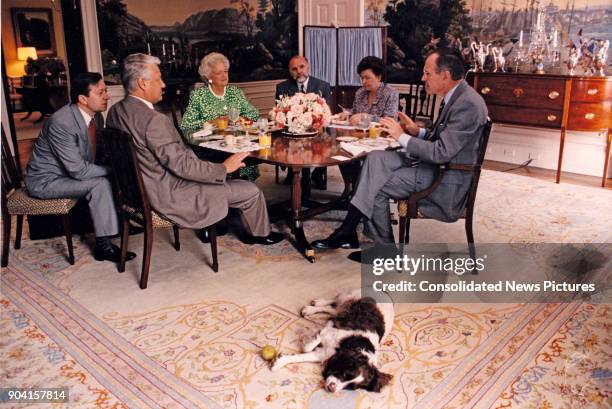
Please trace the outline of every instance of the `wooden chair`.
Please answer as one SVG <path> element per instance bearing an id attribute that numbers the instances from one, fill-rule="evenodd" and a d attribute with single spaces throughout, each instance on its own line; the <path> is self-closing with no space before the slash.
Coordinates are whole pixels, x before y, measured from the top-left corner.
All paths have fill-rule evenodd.
<path id="1" fill-rule="evenodd" d="M 180 127 L 180 123 L 185 112 L 189 101 L 190 93 L 192 85 L 184 85 L 176 86 L 166 92 L 165 97 L 167 98 L 170 109 L 173 122 L 175 127 L 181 136 L 184 136 Z"/>
<path id="2" fill-rule="evenodd" d="M 426 189 L 415 193 L 406 199 L 402 199 L 398 200 L 399 225 L 399 233 L 400 251 L 403 252 L 404 244 L 409 243 L 410 219 L 423 219 L 428 218 L 420 213 L 418 207 L 418 202 L 432 193 L 439 186 L 446 170 L 456 170 L 473 173 L 471 185 L 468 191 L 468 199 L 465 208 L 459 218 L 465 219 L 465 226 L 467 239 L 471 258 L 475 258 L 475 250 L 472 224 L 473 220 L 474 207 L 481 170 L 485 155 L 492 126 L 492 122 L 489 118 L 482 134 L 477 161 L 476 165 L 469 165 L 448 163 L 439 166 L 437 170 L 437 174 L 431 186 Z"/>
<path id="3" fill-rule="evenodd" d="M 115 194 L 117 203 L 123 217 L 123 227 L 121 239 L 121 260 L 118 267 L 119 272 L 124 272 L 128 243 L 129 219 L 144 227 L 144 244 L 142 269 L 140 279 L 140 288 L 144 290 L 147 286 L 153 239 L 153 229 L 173 228 L 174 234 L 174 246 L 176 251 L 180 251 L 179 226 L 151 208 L 147 193 L 143 181 L 132 136 L 117 129 L 107 128 L 101 132 L 105 147 L 110 154 Z M 207 227 L 209 234 L 213 260 L 212 265 L 213 271 L 218 272 L 218 257 L 215 225 Z"/>
<path id="4" fill-rule="evenodd" d="M 409 86 L 409 92 L 399 94 L 399 105 L 398 110 L 406 114 L 413 120 L 421 120 L 426 127 L 432 124 L 435 118 L 436 95 L 426 94 L 424 82 L 406 84 Z"/>
<path id="5" fill-rule="evenodd" d="M 20 249 L 24 216 L 31 215 L 61 215 L 68 248 L 68 262 L 74 266 L 74 256 L 72 238 L 69 219 L 69 213 L 79 200 L 75 198 L 41 199 L 32 198 L 23 185 L 19 168 L 10 150 L 4 128 L 2 124 L 1 136 L 2 140 L 2 173 L 1 178 L 2 188 L 1 201 L 3 232 L 3 241 L 1 266 L 6 267 L 8 262 L 12 216 L 17 216 L 14 249 Z"/>

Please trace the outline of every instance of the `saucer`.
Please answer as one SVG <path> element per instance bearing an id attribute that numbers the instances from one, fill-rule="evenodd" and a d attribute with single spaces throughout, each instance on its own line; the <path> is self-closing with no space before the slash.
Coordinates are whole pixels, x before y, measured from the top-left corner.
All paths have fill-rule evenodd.
<path id="1" fill-rule="evenodd" d="M 342 142 L 350 142 L 357 141 L 359 138 L 352 136 L 340 136 L 336 137 L 336 140 Z"/>

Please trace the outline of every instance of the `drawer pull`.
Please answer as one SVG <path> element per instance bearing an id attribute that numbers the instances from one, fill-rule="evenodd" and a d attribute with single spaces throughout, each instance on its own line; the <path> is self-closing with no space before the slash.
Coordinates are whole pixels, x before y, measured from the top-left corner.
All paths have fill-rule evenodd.
<path id="1" fill-rule="evenodd" d="M 559 97 L 560 95 L 560 93 L 556 91 L 553 91 L 549 93 L 548 96 L 549 99 L 553 100 Z"/>
<path id="2" fill-rule="evenodd" d="M 595 95 L 599 92 L 598 91 L 597 89 L 588 89 L 587 94 L 593 96 L 591 95 Z"/>
<path id="3" fill-rule="evenodd" d="M 595 114 L 593 113 L 589 113 L 585 114 L 584 118 L 588 120 L 591 120 L 595 118 Z"/>
<path id="4" fill-rule="evenodd" d="M 547 120 L 551 122 L 555 121 L 557 118 L 557 116 L 552 114 L 550 114 L 547 116 Z"/>
<path id="5" fill-rule="evenodd" d="M 492 90 L 488 87 L 484 87 L 481 89 L 481 93 L 484 95 L 486 95 Z"/>
<path id="6" fill-rule="evenodd" d="M 524 93 L 524 90 L 521 88 L 515 88 L 513 91 L 514 96 L 517 98 L 521 97 Z"/>

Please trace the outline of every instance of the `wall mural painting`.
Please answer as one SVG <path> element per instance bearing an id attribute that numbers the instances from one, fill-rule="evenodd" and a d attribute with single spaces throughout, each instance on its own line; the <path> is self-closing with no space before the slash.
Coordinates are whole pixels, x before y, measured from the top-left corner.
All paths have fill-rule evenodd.
<path id="1" fill-rule="evenodd" d="M 161 69 L 166 80 L 178 79 L 193 80 L 198 79 L 197 68 L 202 57 L 212 51 L 221 52 L 230 59 L 230 82 L 238 82 L 286 78 L 288 59 L 298 51 L 296 0 L 181 0 L 162 2 L 152 2 L 148 0 L 96 0 L 104 76 L 108 84 L 120 84 L 120 70 L 122 58 L 134 52 L 149 53 L 162 59 Z"/>
<path id="2" fill-rule="evenodd" d="M 597 52 L 597 40 L 601 44 L 612 40 L 612 0 L 431 0 L 427 1 L 409 0 L 365 0 L 365 25 L 388 25 L 388 65 L 390 82 L 406 82 L 418 79 L 427 51 L 440 45 L 453 45 L 463 51 L 469 62 L 473 60 L 470 44 L 476 42 L 490 43 L 502 49 L 507 61 L 511 63 L 517 53 L 521 29 L 526 48 L 529 44 L 531 28 L 536 24 L 539 9 L 544 11 L 545 25 L 549 34 L 557 30 L 560 54 L 557 65 L 560 70 L 565 66 L 571 46 L 593 48 L 592 52 Z M 607 63 L 610 65 L 612 48 L 608 48 Z M 490 57 L 486 64 L 493 64 Z"/>

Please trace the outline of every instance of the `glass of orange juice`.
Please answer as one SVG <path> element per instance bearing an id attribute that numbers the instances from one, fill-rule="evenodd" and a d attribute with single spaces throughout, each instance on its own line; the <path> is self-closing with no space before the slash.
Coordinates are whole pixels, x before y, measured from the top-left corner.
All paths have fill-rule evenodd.
<path id="1" fill-rule="evenodd" d="M 373 126 L 369 128 L 369 137 L 372 138 L 377 138 L 381 136 L 382 130 L 380 127 L 376 126 Z"/>
<path id="2" fill-rule="evenodd" d="M 217 122 L 217 126 L 219 130 L 226 130 L 228 127 L 228 122 L 227 118 L 226 118 L 220 117 L 222 118 L 218 118 Z"/>
<path id="3" fill-rule="evenodd" d="M 258 141 L 260 146 L 265 147 L 269 147 L 271 146 L 272 138 L 271 134 L 262 133 L 259 135 L 259 139 Z"/>

